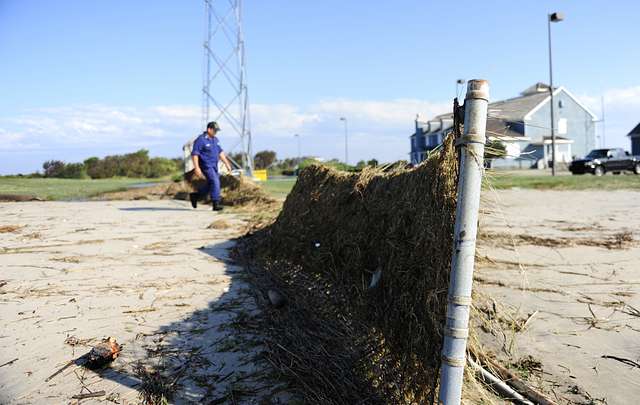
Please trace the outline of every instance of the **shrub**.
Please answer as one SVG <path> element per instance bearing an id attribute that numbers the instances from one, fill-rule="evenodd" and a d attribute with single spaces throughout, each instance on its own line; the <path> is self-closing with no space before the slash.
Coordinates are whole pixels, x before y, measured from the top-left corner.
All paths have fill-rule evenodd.
<path id="1" fill-rule="evenodd" d="M 171 174 L 177 171 L 178 167 L 176 166 L 175 162 L 167 158 L 157 157 L 149 160 L 148 167 L 147 177 L 156 178 L 166 176 Z"/>
<path id="2" fill-rule="evenodd" d="M 63 169 L 58 177 L 65 178 L 74 179 L 78 179 L 86 177 L 86 172 L 83 163 L 70 163 L 64 165 Z"/>

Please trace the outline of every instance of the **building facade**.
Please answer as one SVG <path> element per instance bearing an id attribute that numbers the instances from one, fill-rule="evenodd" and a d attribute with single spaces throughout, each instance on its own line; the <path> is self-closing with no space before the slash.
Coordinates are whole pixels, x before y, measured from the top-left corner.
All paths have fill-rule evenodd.
<path id="1" fill-rule="evenodd" d="M 518 97 L 489 103 L 487 126 L 487 136 L 489 140 L 498 140 L 506 147 L 506 157 L 493 160 L 493 167 L 510 167 L 514 168 L 537 167 L 548 167 L 551 160 L 550 102 L 549 85 L 538 83 L 522 91 Z M 568 163 L 575 157 L 585 155 L 595 147 L 595 128 L 597 117 L 573 95 L 563 87 L 554 89 L 556 149 L 556 161 Z M 453 123 L 452 114 L 444 114 L 426 122 L 416 121 L 416 129 L 411 138 L 411 162 L 416 164 L 422 161 L 430 151 L 437 147 L 451 130 Z"/>
<path id="2" fill-rule="evenodd" d="M 634 155 L 640 155 L 640 123 L 627 135 L 630 137 L 631 145 L 631 154 Z"/>

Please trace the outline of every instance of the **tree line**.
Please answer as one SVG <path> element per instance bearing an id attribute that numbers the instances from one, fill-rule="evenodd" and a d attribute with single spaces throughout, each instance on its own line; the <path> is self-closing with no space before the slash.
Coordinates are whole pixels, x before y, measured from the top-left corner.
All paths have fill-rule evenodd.
<path id="1" fill-rule="evenodd" d="M 68 163 L 58 160 L 50 160 L 43 163 L 43 177 L 76 179 L 83 178 L 102 179 L 116 177 L 147 178 L 157 178 L 181 172 L 184 164 L 181 158 L 170 159 L 161 157 L 150 158 L 147 150 L 142 149 L 133 153 L 118 155 L 110 155 L 103 158 L 91 157 L 80 163 Z"/>
<path id="2" fill-rule="evenodd" d="M 275 151 L 266 150 L 258 152 L 254 156 L 254 168 L 259 170 L 264 169 L 268 170 L 270 174 L 283 175 L 294 175 L 299 170 L 301 170 L 310 165 L 315 164 L 321 164 L 333 167 L 339 170 L 348 171 L 360 171 L 367 166 L 377 166 L 380 164 L 375 158 L 367 161 L 361 160 L 355 165 L 348 165 L 336 159 L 321 162 L 316 158 L 309 156 L 305 156 L 298 158 L 291 158 L 277 159 L 277 155 Z M 243 158 L 243 153 L 232 153 L 229 157 L 241 166 Z"/>

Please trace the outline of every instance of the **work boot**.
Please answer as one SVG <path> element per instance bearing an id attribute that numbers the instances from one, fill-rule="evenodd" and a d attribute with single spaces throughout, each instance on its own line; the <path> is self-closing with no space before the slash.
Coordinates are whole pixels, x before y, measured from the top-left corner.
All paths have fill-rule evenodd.
<path id="1" fill-rule="evenodd" d="M 217 201 L 213 201 L 213 205 L 212 210 L 215 211 L 221 211 L 223 210 L 223 206 L 218 202 Z"/>
<path id="2" fill-rule="evenodd" d="M 191 204 L 194 209 L 197 208 L 198 193 L 190 193 L 189 196 Z"/>

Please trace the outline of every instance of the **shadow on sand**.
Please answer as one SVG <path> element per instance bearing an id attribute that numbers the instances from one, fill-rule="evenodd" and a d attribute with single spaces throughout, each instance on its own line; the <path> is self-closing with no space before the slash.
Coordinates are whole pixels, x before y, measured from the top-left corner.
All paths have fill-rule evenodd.
<path id="1" fill-rule="evenodd" d="M 282 389 L 269 381 L 269 368 L 261 356 L 262 348 L 258 333 L 247 333 L 251 328 L 252 319 L 259 313 L 248 284 L 243 278 L 243 268 L 234 264 L 229 257 L 229 249 L 235 244 L 234 240 L 221 243 L 205 246 L 196 250 L 224 263 L 224 273 L 232 278 L 228 287 L 218 286 L 222 293 L 205 308 L 196 310 L 180 320 L 164 325 L 150 333 L 139 333 L 133 341 L 123 342 L 124 347 L 120 357 L 108 368 L 99 371 L 101 377 L 134 389 L 140 394 L 142 398 L 120 398 L 121 403 L 137 403 L 143 398 L 149 403 L 159 403 L 163 394 L 171 403 L 182 404 L 196 403 L 201 404 L 251 403 L 272 404 L 282 403 Z M 218 295 L 213 285 L 212 296 Z"/>
<path id="2" fill-rule="evenodd" d="M 189 211 L 193 209 L 189 208 L 182 208 L 160 207 L 126 207 L 124 208 L 119 208 L 119 210 L 124 211 Z"/>

